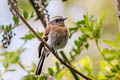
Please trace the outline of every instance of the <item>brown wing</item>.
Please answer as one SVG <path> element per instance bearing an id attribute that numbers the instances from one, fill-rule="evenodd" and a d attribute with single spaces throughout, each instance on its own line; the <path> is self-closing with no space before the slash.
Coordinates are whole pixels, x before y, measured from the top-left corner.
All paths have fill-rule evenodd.
<path id="1" fill-rule="evenodd" d="M 50 31 L 50 27 L 49 26 L 47 27 L 46 28 L 42 38 L 46 41 L 48 40 L 48 35 Z M 39 56 L 40 59 L 42 51 L 42 50 L 44 46 L 42 42 L 41 42 L 38 49 L 39 53 L 38 57 Z"/>

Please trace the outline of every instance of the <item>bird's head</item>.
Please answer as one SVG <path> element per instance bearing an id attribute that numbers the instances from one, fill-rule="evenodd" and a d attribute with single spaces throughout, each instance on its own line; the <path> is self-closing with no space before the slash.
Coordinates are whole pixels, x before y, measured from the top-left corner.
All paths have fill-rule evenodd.
<path id="1" fill-rule="evenodd" d="M 68 18 L 61 17 L 63 16 L 54 16 L 56 17 L 52 17 L 49 22 L 48 25 L 55 25 L 60 26 L 64 25 L 64 21 Z"/>

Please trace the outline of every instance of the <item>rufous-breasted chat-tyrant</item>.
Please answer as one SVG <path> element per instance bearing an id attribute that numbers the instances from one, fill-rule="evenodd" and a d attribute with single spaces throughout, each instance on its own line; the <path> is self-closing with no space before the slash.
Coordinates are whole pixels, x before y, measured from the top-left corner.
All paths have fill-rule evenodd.
<path id="1" fill-rule="evenodd" d="M 50 47 L 56 49 L 54 50 L 58 50 L 61 49 L 65 47 L 68 41 L 69 35 L 69 30 L 67 26 L 65 24 L 65 20 L 68 19 L 61 16 L 56 16 L 52 18 L 51 17 L 50 21 L 49 21 L 47 26 L 43 35 L 43 39 L 47 41 L 47 42 Z M 42 43 L 41 43 L 38 50 L 39 50 L 39 62 L 36 69 L 35 75 L 38 76 L 41 74 L 42 69 L 44 61 L 49 52 L 50 51 L 45 48 L 47 47 L 44 47 Z"/>

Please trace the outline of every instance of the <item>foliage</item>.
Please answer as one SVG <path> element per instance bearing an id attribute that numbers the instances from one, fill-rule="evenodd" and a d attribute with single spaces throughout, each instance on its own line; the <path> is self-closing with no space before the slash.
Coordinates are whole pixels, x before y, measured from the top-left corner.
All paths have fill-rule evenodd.
<path id="1" fill-rule="evenodd" d="M 68 55 L 66 55 L 65 51 L 61 51 L 59 52 L 61 56 L 69 65 L 73 65 L 76 69 L 88 76 L 94 80 L 120 80 L 120 32 L 116 37 L 116 41 L 114 42 L 110 40 L 101 40 L 105 43 L 110 47 L 104 47 L 102 50 L 99 41 L 101 37 L 102 29 L 102 25 L 106 15 L 106 12 L 99 20 L 99 18 L 97 19 L 92 16 L 90 17 L 89 18 L 88 14 L 84 15 L 84 19 L 80 21 L 76 22 L 76 27 L 70 28 L 70 37 L 69 37 L 71 40 L 73 33 L 74 35 L 77 31 L 81 31 L 82 33 L 83 34 L 79 36 L 77 40 L 74 41 L 74 46 L 72 46 L 72 48 L 69 53 L 69 57 Z M 57 80 L 65 80 L 63 79 L 70 80 L 78 80 L 82 79 L 83 80 L 83 78 L 82 78 L 72 71 L 63 66 L 56 60 L 55 61 L 55 66 L 53 67 L 49 67 L 46 72 L 48 75 L 47 75 L 44 74 L 39 77 L 36 77 L 33 75 L 35 71 L 35 66 L 36 66 L 33 61 L 33 63 L 29 69 L 24 65 L 21 64 L 20 57 L 21 53 L 25 51 L 25 49 L 23 48 L 21 48 L 17 50 L 12 52 L 5 52 L 0 54 L 0 56 L 3 58 L 0 58 L 0 63 L 2 63 L 5 70 L 2 74 L 2 71 L 0 75 L 0 80 L 4 79 L 3 78 L 3 75 L 7 72 L 16 71 L 15 69 L 11 69 L 11 65 L 15 65 L 15 64 L 21 67 L 27 74 L 21 79 L 24 80 L 47 80 L 49 79 L 48 74 L 49 75 Z M 100 70 L 98 74 L 96 74 L 94 73 L 95 69 L 94 66 L 95 66 L 91 58 L 87 56 L 84 58 L 76 60 L 77 56 L 79 56 L 84 49 L 88 49 L 90 44 L 89 43 L 90 40 L 94 40 L 98 49 L 99 52 L 103 58 L 103 59 L 99 61 L 100 65 Z M 13 18 L 14 24 L 15 25 L 11 25 L 5 26 L 4 25 L 0 26 L 0 32 L 4 34 L 2 35 L 9 35 L 10 32 L 21 24 L 18 18 L 14 16 Z M 25 44 L 28 40 L 30 40 L 36 37 L 31 33 L 31 32 L 20 39 L 25 40 Z M 29 20 L 31 18 L 30 13 L 29 15 L 27 11 L 23 11 L 23 15 L 25 19 Z M 41 32 L 36 32 L 41 36 L 44 34 Z M 6 48 L 9 46 L 5 47 Z M 33 13 L 32 14 L 33 16 Z M 11 39 L 10 40 L 11 42 Z"/>
<path id="2" fill-rule="evenodd" d="M 30 40 L 36 37 L 35 36 L 35 35 L 30 32 L 30 34 L 28 34 L 21 38 L 21 39 L 26 40 L 24 41 Z M 39 32 L 36 33 L 40 34 L 38 35 L 42 37 L 43 33 Z"/>
<path id="3" fill-rule="evenodd" d="M 101 53 L 103 56 L 104 54 L 105 60 L 109 63 L 107 63 L 103 61 L 100 62 L 102 63 L 101 66 L 102 71 L 104 74 L 104 79 L 106 77 L 108 79 L 115 80 L 119 80 L 120 78 L 120 33 L 118 33 L 118 35 L 116 37 L 116 41 L 114 42 L 110 40 L 103 40 L 105 44 L 106 43 L 108 46 L 109 44 L 109 48 L 104 48 Z M 105 69 L 107 66 L 108 69 L 107 70 Z"/>

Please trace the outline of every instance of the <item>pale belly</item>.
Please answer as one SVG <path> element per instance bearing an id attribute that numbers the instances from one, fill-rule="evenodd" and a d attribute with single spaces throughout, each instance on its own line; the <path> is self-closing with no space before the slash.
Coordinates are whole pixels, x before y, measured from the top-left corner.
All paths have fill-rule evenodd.
<path id="1" fill-rule="evenodd" d="M 61 33 L 57 33 L 57 35 L 55 32 L 54 34 L 50 34 L 49 36 L 48 43 L 50 46 L 56 50 L 63 48 L 66 46 L 68 39 L 68 34 Z M 60 34 L 60 35 L 59 36 L 59 34 Z"/>

